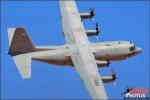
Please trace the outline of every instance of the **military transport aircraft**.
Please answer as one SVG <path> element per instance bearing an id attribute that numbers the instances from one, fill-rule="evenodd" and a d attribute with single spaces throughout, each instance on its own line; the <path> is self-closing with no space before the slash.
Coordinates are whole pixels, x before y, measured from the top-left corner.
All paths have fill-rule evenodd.
<path id="1" fill-rule="evenodd" d="M 23 29 L 25 28 L 8 28 L 9 46 L 9 50 L 8 54 L 11 55 L 21 75 L 24 79 L 29 78 L 31 78 L 31 60 L 34 60 L 43 62 L 60 66 L 70 66 L 75 67 L 76 70 L 90 94 L 93 99 L 108 99 L 103 83 L 115 82 L 116 76 L 114 72 L 113 71 L 112 76 L 107 76 L 103 77 L 99 74 L 98 69 L 99 68 L 104 67 L 108 67 L 111 62 L 126 59 L 140 53 L 141 49 L 140 48 L 135 46 L 134 43 L 126 41 L 117 41 L 107 42 L 93 43 L 88 40 L 88 36 L 94 36 L 92 35 L 98 36 L 98 35 L 100 31 L 98 27 L 98 22 L 96 25 L 96 30 L 85 30 L 84 26 L 82 22 L 82 19 L 90 19 L 94 17 L 94 9 L 90 7 L 90 12 L 88 13 L 79 13 L 78 9 L 74 0 L 69 1 L 67 0 L 61 0 L 60 3 L 60 9 L 61 15 L 62 25 L 64 36 L 65 36 L 66 44 L 65 44 L 61 46 L 34 46 L 27 34 L 27 32 Z"/>

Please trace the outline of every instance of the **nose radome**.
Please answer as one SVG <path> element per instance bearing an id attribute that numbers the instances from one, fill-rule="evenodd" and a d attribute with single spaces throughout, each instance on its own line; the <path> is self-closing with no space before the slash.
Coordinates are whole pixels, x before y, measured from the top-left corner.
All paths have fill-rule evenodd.
<path id="1" fill-rule="evenodd" d="M 136 49 L 136 53 L 141 53 L 142 51 L 142 49 L 138 47 Z"/>

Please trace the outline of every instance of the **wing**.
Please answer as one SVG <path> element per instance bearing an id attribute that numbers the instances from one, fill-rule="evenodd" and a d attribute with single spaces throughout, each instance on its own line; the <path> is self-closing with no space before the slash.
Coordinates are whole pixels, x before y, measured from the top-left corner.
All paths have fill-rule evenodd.
<path id="1" fill-rule="evenodd" d="M 92 61 L 91 61 L 92 59 L 86 57 L 88 56 L 82 56 L 84 57 L 80 56 L 80 54 L 78 50 L 74 52 L 73 53 L 71 56 L 71 57 L 76 69 L 82 80 L 87 89 L 94 100 L 97 99 L 107 99 L 107 98 L 103 84 L 101 80 L 101 78 L 98 72 L 95 68 L 96 64 Z M 88 53 L 84 53 L 84 55 L 89 54 L 91 53 L 89 51 Z"/>
<path id="2" fill-rule="evenodd" d="M 89 42 L 82 22 L 81 21 L 80 15 L 76 6 L 76 5 L 75 1 L 69 1 L 61 0 L 60 2 L 60 6 L 61 12 L 63 29 L 67 43 L 71 44 L 72 51 L 71 58 L 76 69 L 87 89 L 91 95 L 93 99 L 107 99 L 107 97 L 105 91 L 100 75 L 99 75 L 97 66 L 93 53 L 90 49 L 89 46 Z"/>
<path id="3" fill-rule="evenodd" d="M 60 7 L 62 22 L 63 34 L 64 32 L 65 38 L 67 43 L 77 42 L 78 40 L 79 39 L 80 39 L 79 43 L 81 41 L 80 37 L 81 39 L 81 36 L 83 41 L 81 42 L 88 42 L 88 37 L 87 39 L 86 30 L 85 32 L 84 27 L 81 21 L 80 14 L 79 14 L 76 6 L 75 1 L 71 0 L 72 1 L 66 0 L 60 0 Z"/>

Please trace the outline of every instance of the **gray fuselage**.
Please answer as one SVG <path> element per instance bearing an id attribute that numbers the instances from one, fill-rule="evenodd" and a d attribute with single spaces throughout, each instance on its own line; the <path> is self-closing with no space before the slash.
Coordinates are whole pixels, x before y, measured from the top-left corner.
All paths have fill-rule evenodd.
<path id="1" fill-rule="evenodd" d="M 126 59 L 131 57 L 141 52 L 141 49 L 136 47 L 135 46 L 133 43 L 125 41 L 111 41 L 113 42 L 108 42 L 94 43 L 90 43 L 89 45 L 91 49 L 94 53 L 95 59 L 98 61 L 108 61 L 110 62 L 114 61 L 118 61 Z M 65 45 L 61 46 L 56 46 L 50 47 L 52 46 L 48 47 L 50 46 L 44 47 L 35 47 L 38 49 L 44 50 L 44 49 L 48 50 L 49 49 L 54 51 L 55 53 L 55 50 L 60 49 L 62 50 L 62 53 L 57 55 L 58 56 L 46 56 L 34 57 L 33 60 L 41 61 L 44 62 L 55 65 L 62 66 L 73 66 L 73 65 L 70 54 L 71 54 L 72 49 L 73 45 Z M 106 66 L 107 64 L 109 62 L 106 62 L 106 64 L 102 64 L 101 62 L 100 63 L 98 67 Z"/>

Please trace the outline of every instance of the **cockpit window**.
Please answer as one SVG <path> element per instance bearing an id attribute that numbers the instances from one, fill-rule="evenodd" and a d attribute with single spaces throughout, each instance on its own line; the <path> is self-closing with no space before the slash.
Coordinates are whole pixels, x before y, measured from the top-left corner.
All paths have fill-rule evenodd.
<path id="1" fill-rule="evenodd" d="M 134 47 L 130 47 L 130 51 L 133 51 L 134 49 Z"/>

